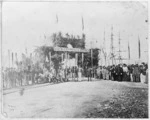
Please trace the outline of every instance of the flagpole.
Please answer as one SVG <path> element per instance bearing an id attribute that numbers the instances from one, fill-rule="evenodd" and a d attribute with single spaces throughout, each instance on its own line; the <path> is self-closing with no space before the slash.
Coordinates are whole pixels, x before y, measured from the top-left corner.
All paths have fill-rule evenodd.
<path id="1" fill-rule="evenodd" d="M 128 43 L 128 64 L 130 64 L 130 51 L 129 40 Z"/>
<path id="2" fill-rule="evenodd" d="M 58 15 L 56 13 L 56 34 L 58 31 Z"/>
<path id="3" fill-rule="evenodd" d="M 138 42 L 139 54 L 139 63 L 141 59 L 141 49 L 140 46 L 141 48 L 140 43 L 140 39 L 138 35 Z"/>

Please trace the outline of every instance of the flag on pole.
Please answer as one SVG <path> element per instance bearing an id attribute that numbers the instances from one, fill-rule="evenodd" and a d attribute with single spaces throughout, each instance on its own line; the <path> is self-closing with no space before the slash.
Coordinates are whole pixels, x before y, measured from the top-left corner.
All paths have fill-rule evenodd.
<path id="1" fill-rule="evenodd" d="M 83 15 L 82 18 L 82 30 L 84 30 L 84 24 Z"/>
<path id="2" fill-rule="evenodd" d="M 128 44 L 128 58 L 130 61 L 130 50 L 129 41 Z"/>
<path id="3" fill-rule="evenodd" d="M 140 43 L 140 38 L 138 36 L 138 41 L 139 53 L 139 60 L 141 57 L 141 49 L 140 46 L 141 48 Z"/>
<path id="4" fill-rule="evenodd" d="M 56 13 L 56 23 L 58 23 L 58 17 Z"/>

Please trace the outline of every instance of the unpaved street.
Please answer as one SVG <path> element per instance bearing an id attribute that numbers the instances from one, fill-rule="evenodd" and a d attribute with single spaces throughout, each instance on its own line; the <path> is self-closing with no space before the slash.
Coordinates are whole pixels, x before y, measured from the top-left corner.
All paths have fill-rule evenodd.
<path id="1" fill-rule="evenodd" d="M 102 113 L 102 109 L 105 102 L 113 101 L 115 99 L 121 97 L 119 96 L 126 96 L 130 90 L 137 88 L 143 92 L 142 94 L 144 94 L 148 92 L 148 85 L 146 84 L 137 83 L 123 82 L 111 81 L 107 81 L 101 80 L 103 81 L 98 81 L 86 82 L 88 81 L 80 82 L 70 82 L 62 83 L 40 87 L 29 89 L 25 89 L 20 95 L 20 91 L 9 94 L 4 95 L 3 100 L 4 104 L 3 109 L 4 113 L 9 117 L 29 117 L 27 118 L 33 117 L 37 118 L 41 117 L 54 118 L 71 118 L 78 117 L 76 118 L 95 117 L 106 117 L 107 113 L 103 114 Z M 146 98 L 142 98 L 141 102 L 144 102 L 144 104 L 148 105 L 148 96 L 144 97 Z M 97 113 L 96 113 L 95 109 L 101 109 L 101 114 Z M 124 101 L 127 98 L 123 97 Z M 145 105 L 144 109 L 148 107 L 146 106 Z M 136 93 L 136 89 L 134 92 Z M 95 113 L 92 112 L 95 111 Z M 109 106 L 104 106 L 107 107 Z M 114 116 L 109 116 L 112 117 Z"/>

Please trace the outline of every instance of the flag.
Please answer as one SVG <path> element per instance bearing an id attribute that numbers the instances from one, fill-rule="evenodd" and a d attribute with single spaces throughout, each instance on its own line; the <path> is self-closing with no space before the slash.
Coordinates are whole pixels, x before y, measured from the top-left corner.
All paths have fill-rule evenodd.
<path id="1" fill-rule="evenodd" d="M 140 38 L 138 36 L 138 41 L 139 53 L 139 60 L 141 57 L 141 53 L 140 42 Z"/>
<path id="2" fill-rule="evenodd" d="M 84 24 L 83 15 L 82 18 L 82 30 L 84 30 Z"/>
<path id="3" fill-rule="evenodd" d="M 58 17 L 56 13 L 56 23 L 58 23 Z"/>
<path id="4" fill-rule="evenodd" d="M 128 58 L 130 61 L 130 50 L 129 41 L 128 44 Z"/>

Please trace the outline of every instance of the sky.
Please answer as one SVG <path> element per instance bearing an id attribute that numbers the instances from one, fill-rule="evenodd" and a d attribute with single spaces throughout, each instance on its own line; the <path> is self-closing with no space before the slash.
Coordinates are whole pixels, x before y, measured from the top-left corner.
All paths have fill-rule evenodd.
<path id="1" fill-rule="evenodd" d="M 106 49 L 109 54 L 110 51 L 111 29 L 113 26 L 114 42 L 115 51 L 118 51 L 118 44 L 119 34 L 120 32 L 121 46 L 121 50 L 127 51 L 121 53 L 124 58 L 128 58 L 128 41 L 130 45 L 130 51 L 131 61 L 133 62 L 138 59 L 138 35 L 141 42 L 141 61 L 147 61 L 147 57 L 148 53 L 144 51 L 148 51 L 148 23 L 144 21 L 148 19 L 148 7 L 147 2 L 135 2 L 130 2 L 3 2 L 2 7 L 2 44 L 3 56 L 5 63 L 8 63 L 8 49 L 12 52 L 18 52 L 18 57 L 22 55 L 20 54 L 25 52 L 26 47 L 29 54 L 31 52 L 38 46 L 45 45 L 51 45 L 50 38 L 51 34 L 55 32 L 61 31 L 64 36 L 67 33 L 75 35 L 80 35 L 84 32 L 86 36 L 86 48 L 99 48 L 103 46 L 104 32 L 105 30 Z M 82 16 L 84 21 L 84 31 L 82 31 Z M 58 16 L 58 24 L 56 21 L 56 16 Z"/>

